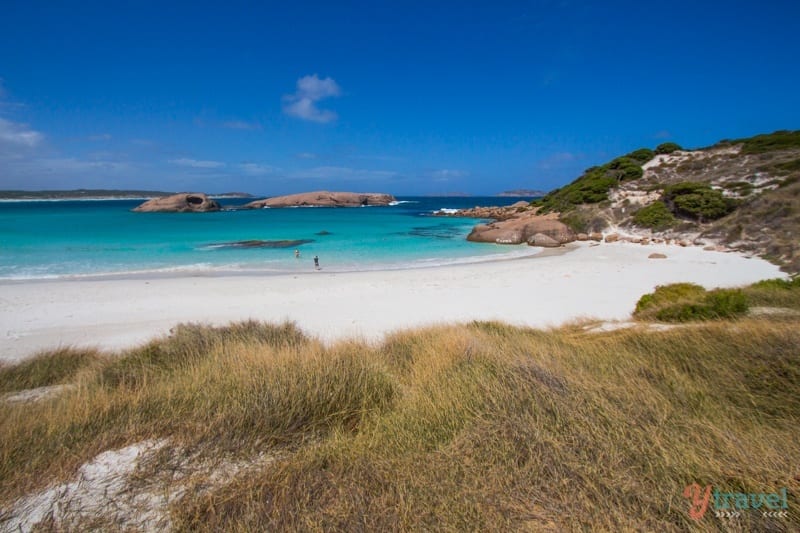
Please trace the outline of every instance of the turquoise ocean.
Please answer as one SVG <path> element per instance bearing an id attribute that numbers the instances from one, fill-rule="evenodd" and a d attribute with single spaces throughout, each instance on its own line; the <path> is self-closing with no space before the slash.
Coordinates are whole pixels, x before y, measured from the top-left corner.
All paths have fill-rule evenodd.
<path id="1" fill-rule="evenodd" d="M 220 201 L 225 210 L 213 213 L 134 213 L 130 211 L 142 200 L 16 201 L 0 202 L 0 280 L 96 276 L 120 276 L 144 274 L 279 273 L 313 271 L 313 256 L 318 256 L 323 270 L 336 272 L 412 268 L 475 262 L 535 254 L 535 248 L 472 243 L 466 241 L 466 236 L 479 219 L 435 217 L 433 213 L 440 209 L 456 209 L 481 205 L 508 205 L 521 199 L 517 198 L 404 197 L 393 206 L 350 208 L 292 208 L 247 210 L 235 209 L 249 200 L 229 199 Z M 286 241 L 306 241 L 286 248 L 247 247 L 235 244 L 244 241 Z M 300 250 L 300 258 L 295 257 L 295 249 Z"/>

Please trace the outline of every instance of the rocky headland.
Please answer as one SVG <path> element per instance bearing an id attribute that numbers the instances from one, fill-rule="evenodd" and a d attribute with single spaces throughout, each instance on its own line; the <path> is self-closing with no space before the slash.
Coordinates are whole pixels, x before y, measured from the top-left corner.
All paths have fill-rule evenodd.
<path id="1" fill-rule="evenodd" d="M 290 207 L 351 207 L 374 206 L 386 206 L 397 200 L 391 194 L 379 193 L 338 192 L 322 191 L 310 192 L 274 197 L 251 202 L 242 207 L 252 209 Z"/>
<path id="2" fill-rule="evenodd" d="M 574 181 L 530 203 L 520 202 L 508 207 L 483 207 L 437 214 L 492 219 L 491 223 L 477 225 L 468 237 L 470 241 L 543 246 L 558 246 L 572 240 L 585 240 L 642 244 L 671 244 L 683 247 L 700 246 L 707 250 L 734 251 L 767 259 L 793 274 L 800 272 L 800 169 L 800 131 L 779 131 L 743 139 L 722 141 L 708 148 L 687 151 L 674 143 L 664 143 L 653 150 L 644 148 L 616 158 L 606 164 L 589 168 Z"/>
<path id="3" fill-rule="evenodd" d="M 175 213 L 194 212 L 206 212 L 219 211 L 221 208 L 220 204 L 203 193 L 181 193 L 168 196 L 150 199 L 132 210 L 135 212 L 171 212 Z"/>

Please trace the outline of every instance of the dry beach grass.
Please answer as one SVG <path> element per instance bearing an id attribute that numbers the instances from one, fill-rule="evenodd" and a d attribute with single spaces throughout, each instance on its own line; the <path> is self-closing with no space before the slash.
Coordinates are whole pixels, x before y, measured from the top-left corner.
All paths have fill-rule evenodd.
<path id="1" fill-rule="evenodd" d="M 800 451 L 797 430 L 800 415 L 800 319 L 752 317 L 733 321 L 713 321 L 662 331 L 640 328 L 590 334 L 578 323 L 551 330 L 523 329 L 491 321 L 397 331 L 378 343 L 350 340 L 325 345 L 288 323 L 277 325 L 248 322 L 218 328 L 183 324 L 169 336 L 117 355 L 61 349 L 0 372 L 0 386 L 4 391 L 69 382 L 76 385 L 59 396 L 35 402 L 8 404 L 0 411 L 0 529 L 15 523 L 21 498 L 66 481 L 100 453 L 143 442 L 156 443 L 126 479 L 128 491 L 144 491 L 157 479 L 163 498 L 149 500 L 159 516 L 149 524 L 181 530 L 342 530 L 660 530 L 797 530 Z M 731 492 L 769 493 L 788 488 L 788 516 L 774 519 L 751 509 L 735 519 L 717 518 L 711 510 L 699 521 L 691 520 L 682 488 L 693 482 Z M 46 529 L 122 529 L 143 527 L 134 515 L 51 511 L 40 524 Z M 784 288 L 761 287 L 763 298 Z"/>

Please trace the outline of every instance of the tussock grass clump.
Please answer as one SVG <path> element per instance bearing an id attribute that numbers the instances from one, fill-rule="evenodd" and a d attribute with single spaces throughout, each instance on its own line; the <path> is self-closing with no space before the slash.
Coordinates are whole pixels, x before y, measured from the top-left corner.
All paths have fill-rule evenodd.
<path id="1" fill-rule="evenodd" d="M 128 386 L 136 386 L 144 384 L 150 376 L 165 372 L 169 372 L 185 368 L 214 353 L 215 348 L 226 344 L 237 343 L 268 346 L 273 348 L 306 346 L 310 339 L 293 323 L 289 322 L 277 325 L 260 323 L 252 320 L 221 327 L 215 327 L 198 324 L 180 324 L 171 330 L 170 336 L 152 341 L 139 348 L 131 350 L 105 367 L 98 377 L 109 386 L 124 384 Z"/>
<path id="2" fill-rule="evenodd" d="M 87 349 L 60 348 L 56 350 L 42 353 L 15 365 L 0 365 L 0 393 L 4 393 L 55 385 L 67 383 L 73 380 L 80 371 L 98 366 L 105 358 L 97 350 Z"/>
<path id="3" fill-rule="evenodd" d="M 267 454 L 275 458 L 229 475 L 200 480 L 168 509 L 174 529 L 196 531 L 315 531 L 598 530 L 711 531 L 726 529 L 790 531 L 800 527 L 800 510 L 794 500 L 800 487 L 800 443 L 795 435 L 800 412 L 800 331 L 796 320 L 779 322 L 751 318 L 655 332 L 640 329 L 584 334 L 576 326 L 544 331 L 486 322 L 394 332 L 378 345 L 349 340 L 328 347 L 311 338 L 296 339 L 291 328 L 276 337 L 230 335 L 243 325 L 220 330 L 195 326 L 122 356 L 139 357 L 138 363 L 117 367 L 120 379 L 106 377 L 115 360 L 82 374 L 75 389 L 55 401 L 0 410 L 0 502 L 5 509 L 18 495 L 68 476 L 100 451 L 151 438 L 169 440 L 168 454 L 233 455 L 243 460 Z M 690 518 L 683 488 L 694 482 L 727 492 L 771 493 L 787 487 L 790 497 L 788 515 L 780 519 L 745 510 L 735 522 L 715 516 L 713 507 L 699 522 Z M 663 290 L 650 301 L 671 301 L 672 295 L 703 294 L 702 288 L 688 285 Z M 276 326 L 252 324 L 244 329 L 275 331 Z M 160 353 L 143 357 L 143 349 Z"/>

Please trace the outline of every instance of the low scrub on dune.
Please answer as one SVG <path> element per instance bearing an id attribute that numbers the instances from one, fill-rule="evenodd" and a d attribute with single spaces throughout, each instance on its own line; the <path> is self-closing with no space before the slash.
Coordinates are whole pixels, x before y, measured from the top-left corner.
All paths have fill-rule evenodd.
<path id="1" fill-rule="evenodd" d="M 637 303 L 633 315 L 640 320 L 656 320 L 666 322 L 684 322 L 735 318 L 743 316 L 753 307 L 762 306 L 786 310 L 800 310 L 800 278 L 792 279 L 775 279 L 765 280 L 740 289 L 716 289 L 708 292 L 701 286 L 690 283 L 677 283 L 657 287 L 653 293 L 643 295 Z"/>
<path id="2" fill-rule="evenodd" d="M 797 322 L 747 318 L 655 332 L 643 327 L 595 334 L 576 326 L 544 331 L 487 322 L 399 331 L 377 344 L 346 340 L 327 347 L 291 325 L 248 323 L 219 328 L 188 325 L 117 358 L 103 357 L 74 374 L 76 386 L 59 397 L 40 402 L 4 406 L 0 418 L 0 530 L 20 495 L 35 493 L 71 476 L 97 453 L 144 441 L 168 443 L 159 460 L 151 460 L 147 476 L 162 476 L 175 497 L 164 508 L 166 528 L 195 531 L 331 531 L 582 530 L 797 530 L 800 526 L 797 422 L 800 417 L 800 332 Z M 788 512 L 778 517 L 744 509 L 734 521 L 715 512 L 713 497 L 703 518 L 691 518 L 684 488 L 694 483 L 723 492 L 756 494 L 788 491 Z M 231 456 L 252 466 L 221 475 L 200 477 L 182 490 L 168 483 L 179 478 L 172 455 L 185 461 Z M 705 294 L 702 288 L 686 284 L 658 291 L 648 305 Z M 61 516 L 50 529 L 87 528 L 86 518 Z M 79 356 L 80 350 L 49 357 Z"/>

